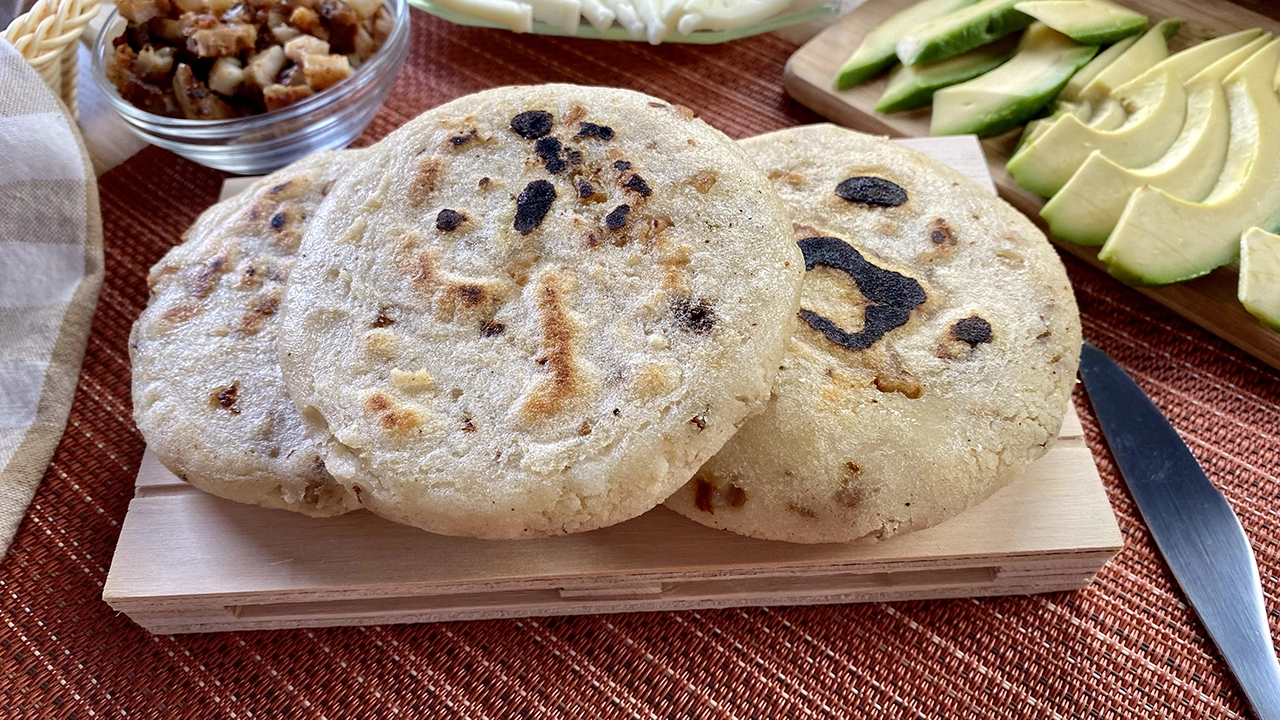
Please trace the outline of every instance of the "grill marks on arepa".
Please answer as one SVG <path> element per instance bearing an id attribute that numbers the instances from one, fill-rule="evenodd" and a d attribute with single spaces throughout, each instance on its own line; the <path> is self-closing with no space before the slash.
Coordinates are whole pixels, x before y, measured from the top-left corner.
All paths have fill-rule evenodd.
<path id="1" fill-rule="evenodd" d="M 326 206 L 290 287 L 281 357 L 293 395 L 315 411 L 314 428 L 330 442 L 330 465 L 347 487 L 360 486 L 364 508 L 438 532 L 496 537 L 555 535 L 618 522 L 656 505 L 695 470 L 752 410 L 764 402 L 787 335 L 794 326 L 802 262 L 764 175 L 726 138 L 696 119 L 645 106 L 647 98 L 622 90 L 566 87 L 498 89 L 440 106 L 387 137 L 388 148 L 335 190 L 341 200 Z"/>
<path id="2" fill-rule="evenodd" d="M 135 387 L 135 417 L 151 448 L 166 466 L 197 487 L 229 499 L 329 516 L 348 510 L 344 490 L 330 479 L 317 457 L 318 447 L 304 436 L 302 424 L 285 393 L 275 355 L 276 324 L 285 288 L 310 214 L 328 194 L 334 182 L 360 155 L 358 151 L 318 154 L 254 184 L 243 194 L 210 208 L 183 237 L 183 241 L 154 267 L 148 279 L 153 301 L 135 325 L 130 345 Z"/>

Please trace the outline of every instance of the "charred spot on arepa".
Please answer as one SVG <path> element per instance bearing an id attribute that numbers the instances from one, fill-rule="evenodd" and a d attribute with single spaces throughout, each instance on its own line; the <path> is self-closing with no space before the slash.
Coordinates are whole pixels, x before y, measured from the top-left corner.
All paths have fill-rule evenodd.
<path id="1" fill-rule="evenodd" d="M 791 512 L 807 519 L 815 519 L 818 515 L 813 509 L 790 502 L 785 505 L 785 511 Z"/>
<path id="2" fill-rule="evenodd" d="M 928 229 L 928 236 L 931 243 L 936 246 L 943 246 L 948 247 L 955 246 L 958 241 L 955 232 L 943 217 L 935 217 L 930 223 Z"/>
<path id="3" fill-rule="evenodd" d="M 864 308 L 864 326 L 857 333 L 849 333 L 827 318 L 802 307 L 798 316 L 813 329 L 823 334 L 829 340 L 849 350 L 864 350 L 871 347 L 889 332 L 909 322 L 911 312 L 926 301 L 926 295 L 920 283 L 914 279 L 891 270 L 884 269 L 865 259 L 863 255 L 843 240 L 833 237 L 811 237 L 798 242 L 804 258 L 806 271 L 810 271 L 820 264 L 844 272 L 852 279 L 869 304 Z"/>
<path id="4" fill-rule="evenodd" d="M 436 227 L 439 231 L 446 232 L 451 232 L 467 221 L 468 217 L 463 213 L 449 208 L 445 208 L 438 213 L 436 219 Z"/>
<path id="5" fill-rule="evenodd" d="M 232 383 L 215 389 L 210 395 L 210 404 L 217 407 L 224 409 L 233 414 L 240 414 L 240 410 L 238 406 L 238 398 L 239 388 L 237 383 Z"/>
<path id="6" fill-rule="evenodd" d="M 615 132 L 611 127 L 584 121 L 580 123 L 578 132 L 575 134 L 574 139 L 579 139 L 593 137 L 607 141 L 613 139 Z"/>
<path id="7" fill-rule="evenodd" d="M 414 254 L 410 269 L 410 280 L 416 289 L 423 292 L 431 291 L 437 282 L 435 262 L 433 257 L 429 250 L 424 249 Z"/>
<path id="8" fill-rule="evenodd" d="M 806 178 L 798 173 L 789 170 L 775 169 L 768 172 L 768 178 L 775 182 L 780 181 L 792 187 L 801 187 L 807 182 Z"/>
<path id="9" fill-rule="evenodd" d="M 478 138 L 478 129 L 473 127 L 463 133 L 450 137 L 448 141 L 452 146 L 457 147 L 463 146 L 472 140 Z"/>
<path id="10" fill-rule="evenodd" d="M 606 216 L 605 221 L 606 226 L 611 230 L 616 230 L 620 229 L 626 225 L 628 215 L 631 210 L 631 206 L 627 204 L 621 204 L 616 207 Z"/>
<path id="11" fill-rule="evenodd" d="M 952 325 L 949 332 L 952 338 L 965 343 L 972 347 L 992 341 L 992 328 L 990 322 L 975 314 L 958 321 Z"/>
<path id="12" fill-rule="evenodd" d="M 694 504 L 697 509 L 703 512 L 714 514 L 714 506 L 713 502 L 715 489 L 714 485 L 706 479 L 700 476 L 693 477 L 694 485 Z"/>
<path id="13" fill-rule="evenodd" d="M 652 190 L 644 178 L 637 174 L 632 174 L 622 185 L 627 189 L 636 192 L 642 197 L 648 197 L 652 194 Z"/>
<path id="14" fill-rule="evenodd" d="M 494 337 L 503 333 L 506 328 L 505 324 L 491 320 L 486 320 L 481 327 L 481 336 L 486 338 L 490 337 Z"/>
<path id="15" fill-rule="evenodd" d="M 566 161 L 561 157 L 562 147 L 561 141 L 555 136 L 548 135 L 540 138 L 535 143 L 535 153 L 543 162 L 548 172 L 555 174 L 562 172 L 567 166 Z"/>
<path id="16" fill-rule="evenodd" d="M 229 269 L 230 259 L 226 253 L 221 253 L 205 261 L 195 273 L 187 284 L 188 293 L 194 298 L 203 299 L 209 295 L 219 282 L 221 275 Z"/>
<path id="17" fill-rule="evenodd" d="M 554 185 L 547 180 L 534 180 L 525 187 L 517 198 L 515 215 L 513 221 L 513 228 L 522 235 L 527 235 L 540 226 L 557 196 Z"/>
<path id="18" fill-rule="evenodd" d="M 842 479 L 841 486 L 835 490 L 832 497 L 836 504 L 851 509 L 855 509 L 863 505 L 871 494 L 867 488 L 857 482 L 859 472 L 853 463 L 846 463 L 846 469 L 852 465 L 854 471 L 846 474 Z"/>
<path id="19" fill-rule="evenodd" d="M 282 297 L 282 291 L 278 286 L 262 293 L 245 313 L 241 320 L 239 330 L 242 334 L 251 335 L 258 333 L 264 328 L 268 318 L 276 314 L 279 308 Z"/>
<path id="20" fill-rule="evenodd" d="M 835 187 L 835 195 L 846 201 L 867 206 L 888 208 L 901 206 L 908 201 L 907 193 L 902 187 L 886 179 L 874 176 L 853 176 L 842 181 Z"/>
<path id="21" fill-rule="evenodd" d="M 412 431 L 420 426 L 422 422 L 420 412 L 399 402 L 381 390 L 375 390 L 365 399 L 364 406 L 369 413 L 376 415 L 379 426 L 394 436 L 402 436 Z"/>
<path id="22" fill-rule="evenodd" d="M 435 190 L 443 168 L 443 159 L 439 157 L 427 156 L 419 159 L 408 189 L 408 200 L 411 206 L 418 206 L 424 203 Z"/>
<path id="23" fill-rule="evenodd" d="M 586 114 L 587 110 L 578 104 L 574 104 L 561 120 L 566 126 L 571 126 L 579 122 Z"/>
<path id="24" fill-rule="evenodd" d="M 627 161 L 623 160 L 615 160 L 613 166 L 616 170 L 621 171 L 628 171 L 631 167 L 631 163 Z"/>
<path id="25" fill-rule="evenodd" d="M 490 319 L 495 314 L 505 294 L 501 286 L 492 282 L 466 280 L 446 282 L 436 298 L 437 309 L 441 319 L 481 318 Z"/>
<path id="26" fill-rule="evenodd" d="M 381 328 L 389 326 L 395 323 L 395 319 L 391 315 L 391 308 L 387 307 L 380 308 L 371 324 L 373 328 Z"/>
<path id="27" fill-rule="evenodd" d="M 576 346 L 578 330 L 568 315 L 564 286 L 558 274 L 548 270 L 535 279 L 534 296 L 542 338 L 535 362 L 548 373 L 539 379 L 523 404 L 520 415 L 527 421 L 535 421 L 553 416 L 560 411 L 567 400 L 579 391 L 582 381 L 577 367 Z"/>
<path id="28" fill-rule="evenodd" d="M 169 307 L 160 315 L 160 331 L 168 330 L 180 323 L 195 317 L 200 311 L 200 307 L 196 304 L 182 302 Z"/>
<path id="29" fill-rule="evenodd" d="M 718 319 L 713 300 L 706 298 L 695 298 L 680 295 L 669 298 L 669 305 L 670 311 L 678 327 L 697 334 L 706 334 L 712 332 Z"/>
<path id="30" fill-rule="evenodd" d="M 597 193 L 595 186 L 587 180 L 579 177 L 576 181 L 576 187 L 579 198 L 584 200 L 593 198 Z"/>
<path id="31" fill-rule="evenodd" d="M 554 122 L 554 117 L 550 112 L 543 110 L 528 110 L 515 115 L 510 122 L 510 129 L 523 138 L 532 140 L 542 137 L 551 132 Z"/>

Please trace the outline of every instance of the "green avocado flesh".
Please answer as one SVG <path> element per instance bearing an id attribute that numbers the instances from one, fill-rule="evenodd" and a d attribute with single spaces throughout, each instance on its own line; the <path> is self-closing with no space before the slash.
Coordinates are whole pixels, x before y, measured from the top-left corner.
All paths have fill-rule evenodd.
<path id="1" fill-rule="evenodd" d="M 1241 237 L 1241 254 L 1238 298 L 1248 311 L 1273 330 L 1280 331 L 1280 236 L 1265 231 L 1260 228 L 1254 227 L 1247 230 Z"/>
<path id="2" fill-rule="evenodd" d="M 1130 47 L 1138 41 L 1138 37 L 1128 37 L 1102 50 L 1087 64 L 1076 73 L 1072 77 L 1059 95 L 1059 101 L 1073 101 L 1079 98 L 1081 90 L 1124 53 Z"/>
<path id="3" fill-rule="evenodd" d="M 928 105 L 937 90 L 963 82 L 991 71 L 1005 62 L 1014 54 L 1018 40 L 1013 36 L 1008 36 L 994 43 L 942 61 L 925 65 L 901 66 L 894 70 L 883 93 L 875 106 L 875 110 L 887 113 L 907 110 Z"/>
<path id="4" fill-rule="evenodd" d="M 1021 188 L 1051 198 L 1066 184 L 1094 149 L 1126 168 L 1141 167 L 1157 161 L 1172 146 L 1184 124 L 1187 106 L 1184 85 L 1190 78 L 1258 37 L 1260 29 L 1235 33 L 1204 42 L 1169 57 L 1109 94 L 1109 99 L 1124 104 L 1129 116 L 1122 127 L 1114 130 L 1088 126 L 1071 117 L 1062 117 L 1009 160 L 1007 168 Z"/>
<path id="5" fill-rule="evenodd" d="M 835 88 L 839 90 L 848 89 L 864 82 L 897 62 L 896 45 L 901 37 L 915 28 L 931 20 L 951 13 L 964 7 L 974 4 L 978 0 L 924 0 L 890 17 L 868 33 L 849 58 L 836 73 Z"/>
<path id="6" fill-rule="evenodd" d="M 899 39 L 896 48 L 898 58 L 906 66 L 937 62 L 982 46 L 1026 27 L 1033 21 L 1031 17 L 1013 8 L 1019 0 L 981 0 L 974 4 L 928 22 L 913 29 Z"/>
<path id="7" fill-rule="evenodd" d="M 1166 153 L 1154 163 L 1132 169 L 1126 168 L 1095 150 L 1066 184 L 1041 210 L 1041 215 L 1047 222 L 1053 235 L 1064 240 L 1086 245 L 1102 245 L 1116 226 L 1132 193 L 1144 185 L 1159 189 L 1177 198 L 1198 202 L 1209 194 L 1223 169 L 1229 141 L 1229 117 L 1226 99 L 1221 83 L 1232 71 L 1269 41 L 1270 36 L 1263 36 L 1229 54 L 1190 79 L 1186 86 L 1186 117 L 1179 135 Z"/>
<path id="8" fill-rule="evenodd" d="M 1146 16 L 1103 0 L 1027 0 L 1016 4 L 1016 9 L 1083 44 L 1106 45 L 1140 32 L 1146 27 L 1147 20 Z"/>
<path id="9" fill-rule="evenodd" d="M 1181 25 L 1181 20 L 1167 19 L 1156 24 L 1092 77 L 1077 84 L 1074 77 L 1064 89 L 1062 99 L 1100 102 L 1114 89 L 1137 77 L 1168 57 L 1168 39 L 1175 35 Z"/>
<path id="10" fill-rule="evenodd" d="M 998 68 L 968 81 L 939 90 L 934 94 L 930 135 L 976 134 L 985 137 L 1003 133 L 1031 119 L 1054 98 L 1073 73 L 1089 61 L 1097 51 L 1098 47 L 1081 45 L 1040 23 L 1029 26 L 1023 36 L 1013 57 Z"/>
<path id="11" fill-rule="evenodd" d="M 1200 203 L 1181 199 L 1146 185 L 1133 192 L 1121 218 L 1098 255 L 1115 277 L 1132 284 L 1160 285 L 1199 277 L 1235 260 L 1240 252 L 1240 234 L 1251 227 L 1273 228 L 1280 223 L 1280 164 L 1273 159 L 1280 157 L 1280 102 L 1271 85 L 1280 60 L 1280 40 L 1273 40 L 1235 69 L 1223 82 L 1230 118 L 1230 140 L 1222 172 L 1212 191 Z"/>

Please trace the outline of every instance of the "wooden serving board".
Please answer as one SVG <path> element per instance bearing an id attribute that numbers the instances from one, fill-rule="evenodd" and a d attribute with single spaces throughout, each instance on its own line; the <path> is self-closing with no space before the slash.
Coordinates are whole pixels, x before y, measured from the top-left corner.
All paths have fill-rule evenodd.
<path id="1" fill-rule="evenodd" d="M 868 0 L 808 42 L 789 58 L 784 74 L 785 88 L 792 97 L 835 122 L 865 132 L 901 137 L 928 137 L 930 109 L 890 114 L 875 113 L 873 107 L 885 87 L 885 76 L 844 91 L 835 91 L 832 84 L 836 72 L 871 28 L 919 0 Z M 1224 267 L 1198 280 L 1159 288 L 1134 288 L 1175 312 L 1274 367 L 1280 368 L 1280 334 L 1268 329 L 1247 312 L 1237 300 L 1237 271 Z M 1222 0 L 1112 0 L 1143 12 L 1153 19 L 1176 17 L 1185 21 L 1178 34 L 1170 41 L 1171 49 L 1181 49 L 1210 37 L 1257 26 L 1280 35 L 1280 22 Z M 992 176 L 1001 196 L 1043 227 L 1039 212 L 1045 200 L 1018 187 L 1004 167 L 1020 136 L 1020 130 L 982 141 Z M 1096 259 L 1097 249 L 1054 239 L 1059 248 L 1105 271 L 1105 265 Z"/>
<path id="2" fill-rule="evenodd" d="M 707 528 L 661 507 L 631 521 L 589 533 L 532 541 L 490 541 L 440 536 L 386 521 L 364 511 L 322 520 L 223 500 L 197 490 L 170 473 L 149 452 L 144 456 L 104 589 L 104 600 L 153 633 L 174 633 L 766 605 L 810 604 L 1039 593 L 1082 588 L 1122 548 L 1122 538 L 1073 407 L 1069 408 L 1058 442 L 1019 478 L 978 505 L 941 525 L 881 541 L 868 540 L 845 544 L 803 545 L 755 540 Z M 903 141 L 991 187 L 980 148 L 972 137 Z M 251 179 L 228 180 L 223 197 L 241 191 Z"/>
<path id="3" fill-rule="evenodd" d="M 154 634 L 745 606 L 812 604 L 1041 593 L 1082 588 L 1121 549 L 1122 539 L 1075 413 L 1070 411 L 1058 443 L 1019 478 L 974 508 L 937 526 L 884 540 L 813 546 L 756 540 L 704 527 L 661 507 L 631 521 L 589 533 L 532 541 L 488 541 L 440 536 L 386 521 L 364 511 L 322 520 L 223 500 L 197 490 L 170 474 L 149 452 L 144 457 L 104 590 L 104 600 Z"/>

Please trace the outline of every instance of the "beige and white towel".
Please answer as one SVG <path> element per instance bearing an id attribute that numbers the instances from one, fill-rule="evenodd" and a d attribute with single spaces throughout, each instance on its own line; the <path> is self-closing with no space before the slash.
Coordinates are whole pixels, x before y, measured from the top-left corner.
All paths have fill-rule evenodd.
<path id="1" fill-rule="evenodd" d="M 11 45 L 0 39 L 0 558 L 6 551 L 65 428 L 103 275 L 102 227 L 95 176 L 79 132 L 64 107 Z"/>

